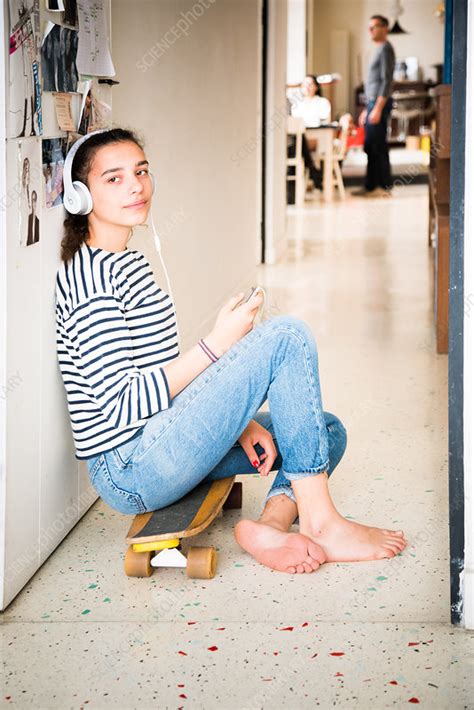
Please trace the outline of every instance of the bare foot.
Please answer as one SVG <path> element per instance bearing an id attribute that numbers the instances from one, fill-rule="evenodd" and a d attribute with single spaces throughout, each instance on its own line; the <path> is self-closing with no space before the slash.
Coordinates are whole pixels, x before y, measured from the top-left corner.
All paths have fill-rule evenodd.
<path id="1" fill-rule="evenodd" d="M 257 561 L 270 568 L 278 571 L 290 573 L 310 573 L 319 568 L 320 564 L 324 563 L 326 558 L 320 546 L 300 533 L 290 533 L 281 531 L 263 523 L 250 520 L 242 520 L 237 523 L 234 532 L 235 538 L 241 547 L 252 555 Z"/>
<path id="2" fill-rule="evenodd" d="M 406 547 L 407 543 L 402 531 L 396 531 L 366 526 L 348 520 L 337 514 L 319 527 L 313 525 L 300 525 L 300 532 L 315 541 L 324 551 L 328 562 L 342 562 L 375 560 L 394 557 Z"/>

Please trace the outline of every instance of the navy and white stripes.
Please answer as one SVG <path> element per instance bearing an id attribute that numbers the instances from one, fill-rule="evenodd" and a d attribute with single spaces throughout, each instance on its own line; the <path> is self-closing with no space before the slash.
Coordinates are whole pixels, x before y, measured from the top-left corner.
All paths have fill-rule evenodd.
<path id="1" fill-rule="evenodd" d="M 170 297 L 157 286 L 149 263 L 140 252 L 127 250 L 115 253 L 84 245 L 67 264 L 61 264 L 56 281 L 56 312 L 58 360 L 65 387 L 77 459 L 88 459 L 126 442 L 152 415 L 169 407 L 171 402 L 166 376 L 162 367 L 179 356 L 175 311 Z"/>

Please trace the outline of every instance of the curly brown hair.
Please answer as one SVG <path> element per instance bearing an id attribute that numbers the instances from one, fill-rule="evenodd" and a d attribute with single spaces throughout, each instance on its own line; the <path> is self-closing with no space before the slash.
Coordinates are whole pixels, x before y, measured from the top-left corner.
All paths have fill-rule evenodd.
<path id="1" fill-rule="evenodd" d="M 110 144 L 122 142 L 132 142 L 143 149 L 142 143 L 133 131 L 120 128 L 115 128 L 92 135 L 79 147 L 73 159 L 71 174 L 72 179 L 88 184 L 88 176 L 96 151 L 102 147 Z M 64 223 L 64 236 L 61 242 L 61 259 L 65 262 L 69 261 L 85 242 L 88 236 L 88 216 L 68 213 Z"/>

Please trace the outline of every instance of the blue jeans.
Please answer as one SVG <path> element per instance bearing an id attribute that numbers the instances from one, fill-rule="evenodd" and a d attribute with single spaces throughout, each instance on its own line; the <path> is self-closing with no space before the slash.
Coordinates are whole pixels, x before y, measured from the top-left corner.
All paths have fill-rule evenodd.
<path id="1" fill-rule="evenodd" d="M 145 426 L 130 440 L 116 448 L 87 460 L 91 482 L 102 499 L 119 512 L 133 514 L 161 509 L 180 499 L 204 480 L 215 480 L 238 474 L 248 474 L 256 472 L 237 440 L 252 418 L 271 432 L 278 454 L 273 467 L 278 470 L 265 501 L 272 496 L 282 493 L 296 501 L 290 482 L 326 471 L 330 474 L 341 459 L 346 447 L 345 427 L 334 415 L 323 412 L 320 391 L 316 342 L 308 326 L 301 320 L 288 316 L 278 316 L 257 326 L 198 376 L 172 400 L 171 407 L 150 417 Z M 270 412 L 257 411 L 268 398 Z M 257 444 L 255 448 L 260 455 L 264 450 Z"/>

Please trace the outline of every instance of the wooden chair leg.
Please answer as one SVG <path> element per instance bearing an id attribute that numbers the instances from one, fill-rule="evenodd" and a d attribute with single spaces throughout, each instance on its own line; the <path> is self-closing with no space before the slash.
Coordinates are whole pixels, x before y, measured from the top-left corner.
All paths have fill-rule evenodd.
<path id="1" fill-rule="evenodd" d="M 298 207 L 302 207 L 304 204 L 306 184 L 305 177 L 304 164 L 298 164 L 296 168 L 295 195 L 295 202 Z"/>
<path id="2" fill-rule="evenodd" d="M 335 177 L 335 182 L 338 188 L 339 192 L 341 198 L 345 199 L 345 189 L 343 180 L 342 173 L 339 162 L 340 161 L 334 160 L 333 165 L 333 169 Z"/>

